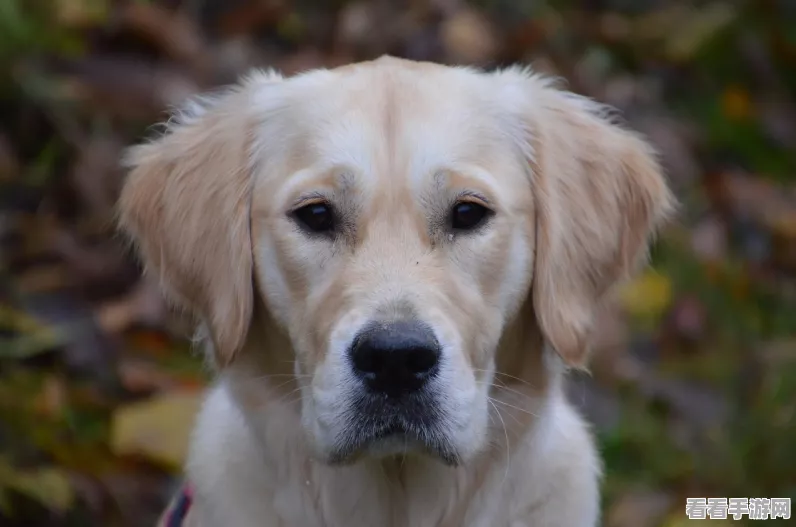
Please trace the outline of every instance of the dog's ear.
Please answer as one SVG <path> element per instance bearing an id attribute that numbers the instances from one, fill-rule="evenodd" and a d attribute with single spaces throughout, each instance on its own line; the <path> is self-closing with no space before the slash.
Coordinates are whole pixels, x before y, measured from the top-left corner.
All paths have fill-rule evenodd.
<path id="1" fill-rule="evenodd" d="M 241 85 L 220 95 L 193 101 L 172 118 L 164 135 L 152 142 L 131 148 L 124 162 L 131 169 L 122 191 L 118 207 L 120 227 L 133 239 L 149 272 L 157 273 L 164 293 L 179 306 L 188 310 L 207 325 L 219 363 L 227 364 L 244 343 L 253 311 L 252 243 L 250 237 L 250 195 L 252 187 L 252 137 L 251 86 Z"/>
<path id="2" fill-rule="evenodd" d="M 657 227 L 675 210 L 675 200 L 668 187 L 653 150 L 642 138 L 611 121 L 604 108 L 590 100 L 555 88 L 549 82 L 522 72 L 525 92 L 522 129 L 525 136 L 525 154 L 529 159 L 535 204 L 536 246 L 532 290 L 534 310 L 540 327 L 548 342 L 570 366 L 583 367 L 588 355 L 588 343 L 598 305 L 610 288 L 628 276 L 646 256 L 649 242 Z"/>

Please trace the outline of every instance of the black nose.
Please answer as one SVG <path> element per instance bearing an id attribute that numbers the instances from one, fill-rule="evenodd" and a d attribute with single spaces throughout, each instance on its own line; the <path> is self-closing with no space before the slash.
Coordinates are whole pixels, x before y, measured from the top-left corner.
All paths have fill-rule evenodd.
<path id="1" fill-rule="evenodd" d="M 437 372 L 440 354 L 440 346 L 431 329 L 423 324 L 415 321 L 400 321 L 386 324 L 381 324 L 365 330 L 356 338 L 350 352 L 354 369 L 372 391 L 396 397 L 418 390 Z"/>

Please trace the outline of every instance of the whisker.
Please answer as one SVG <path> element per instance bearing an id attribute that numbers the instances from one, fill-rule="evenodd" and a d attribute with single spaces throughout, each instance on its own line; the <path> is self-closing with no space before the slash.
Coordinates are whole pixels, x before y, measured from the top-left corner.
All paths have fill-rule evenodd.
<path id="1" fill-rule="evenodd" d="M 297 387 L 289 392 L 281 395 L 275 399 L 271 399 L 257 406 L 258 409 L 263 408 L 269 405 L 274 404 L 283 404 L 290 405 L 300 401 L 303 399 L 304 395 L 301 391 L 302 387 Z M 294 398 L 291 400 L 287 399 L 290 397 L 298 392 L 298 398 Z"/>
<path id="2" fill-rule="evenodd" d="M 533 399 L 535 398 L 531 395 L 508 387 L 509 386 L 501 385 L 497 385 L 496 387 L 507 392 L 523 397 L 527 399 Z"/>
<path id="3" fill-rule="evenodd" d="M 510 388 L 504 385 L 500 384 L 491 384 L 486 382 L 480 381 L 482 382 L 476 381 L 477 384 L 485 385 L 509 392 L 516 395 L 535 403 L 535 397 L 529 394 L 516 390 Z"/>
<path id="4" fill-rule="evenodd" d="M 288 406 L 302 401 L 304 397 L 304 393 L 299 393 L 298 396 L 293 398 L 289 400 L 286 400 L 288 396 L 289 396 L 295 393 L 300 390 L 295 390 L 287 394 L 282 398 L 281 398 L 276 401 Z"/>
<path id="5" fill-rule="evenodd" d="M 514 376 L 498 371 L 489 372 L 490 370 L 475 368 L 472 370 L 487 373 L 491 373 L 496 376 L 506 377 L 513 380 L 527 385 L 533 388 L 533 385 L 528 381 L 524 379 Z"/>
<path id="6" fill-rule="evenodd" d="M 291 383 L 294 379 L 289 379 L 275 386 L 267 385 L 265 387 L 271 391 L 275 391 L 282 387 L 287 385 Z M 244 381 L 248 383 L 251 382 L 261 382 L 265 379 L 259 378 L 253 378 L 249 379 L 244 379 Z"/>
<path id="7" fill-rule="evenodd" d="M 514 421 L 517 425 L 522 426 L 523 424 L 515 415 L 511 414 L 509 414 L 510 416 Z M 503 403 L 502 402 L 498 400 L 491 397 L 488 397 L 489 401 L 494 405 L 495 402 L 499 403 Z"/>
<path id="8" fill-rule="evenodd" d="M 500 404 L 518 411 L 522 412 L 538 419 L 539 415 L 528 410 L 518 407 L 497 399 L 493 399 L 496 403 Z"/>
<path id="9" fill-rule="evenodd" d="M 288 379 L 276 386 L 268 386 L 273 389 L 281 387 L 286 385 L 293 381 L 297 381 L 305 378 L 303 377 L 297 377 L 290 375 L 268 375 L 258 376 L 242 379 L 239 381 L 247 384 L 256 383 L 263 383 L 266 381 L 273 379 Z"/>
<path id="10" fill-rule="evenodd" d="M 506 425 L 501 413 L 498 408 L 495 404 L 490 397 L 489 401 L 492 405 L 496 412 L 502 423 L 505 437 L 506 445 L 506 466 L 505 470 L 504 477 L 501 483 L 501 487 L 507 481 L 509 472 L 510 462 L 510 453 L 511 455 L 508 433 Z"/>
<path id="11" fill-rule="evenodd" d="M 283 373 L 276 373 L 272 374 L 267 374 L 255 376 L 249 379 L 265 379 L 275 377 L 280 377 L 303 378 L 312 377 L 312 374 L 305 374 Z"/>

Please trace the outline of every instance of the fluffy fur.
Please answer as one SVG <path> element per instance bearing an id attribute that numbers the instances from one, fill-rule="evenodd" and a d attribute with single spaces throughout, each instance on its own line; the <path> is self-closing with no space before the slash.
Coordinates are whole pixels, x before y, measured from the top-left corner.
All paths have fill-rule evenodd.
<path id="1" fill-rule="evenodd" d="M 588 527 L 598 524 L 600 462 L 587 427 L 564 397 L 561 383 L 567 367 L 584 367 L 597 304 L 644 258 L 650 236 L 675 206 L 651 148 L 640 137 L 612 122 L 599 104 L 556 88 L 552 82 L 519 68 L 490 73 L 385 57 L 371 62 L 309 72 L 286 80 L 274 73 L 255 73 L 228 91 L 190 103 L 169 122 L 162 137 L 132 149 L 126 161 L 132 169 L 120 199 L 120 221 L 170 298 L 195 314 L 206 332 L 208 355 L 219 372 L 196 423 L 186 473 L 195 491 L 193 521 L 204 527 L 236 526 L 345 527 L 355 526 Z M 362 389 L 345 355 L 356 335 L 366 324 L 415 317 L 431 327 L 442 347 L 442 366 L 428 389 L 438 416 L 427 426 L 409 422 L 404 443 L 367 439 L 365 421 L 352 408 Z M 299 205 L 318 198 L 332 204 L 341 221 L 334 239 L 307 235 L 289 214 Z M 450 206 L 463 196 L 475 196 L 495 212 L 476 232 L 458 233 L 445 228 Z"/>

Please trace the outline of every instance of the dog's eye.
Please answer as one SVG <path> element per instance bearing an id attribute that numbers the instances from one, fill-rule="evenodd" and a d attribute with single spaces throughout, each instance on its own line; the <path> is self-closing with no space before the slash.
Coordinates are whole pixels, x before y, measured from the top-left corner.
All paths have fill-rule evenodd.
<path id="1" fill-rule="evenodd" d="M 453 207 L 451 220 L 453 229 L 458 230 L 471 230 L 481 225 L 491 212 L 489 209 L 477 203 L 467 201 L 460 202 Z"/>
<path id="2" fill-rule="evenodd" d="M 323 203 L 312 203 L 299 208 L 293 212 L 293 216 L 307 228 L 314 232 L 327 232 L 333 230 L 335 226 L 333 210 L 330 205 Z"/>

